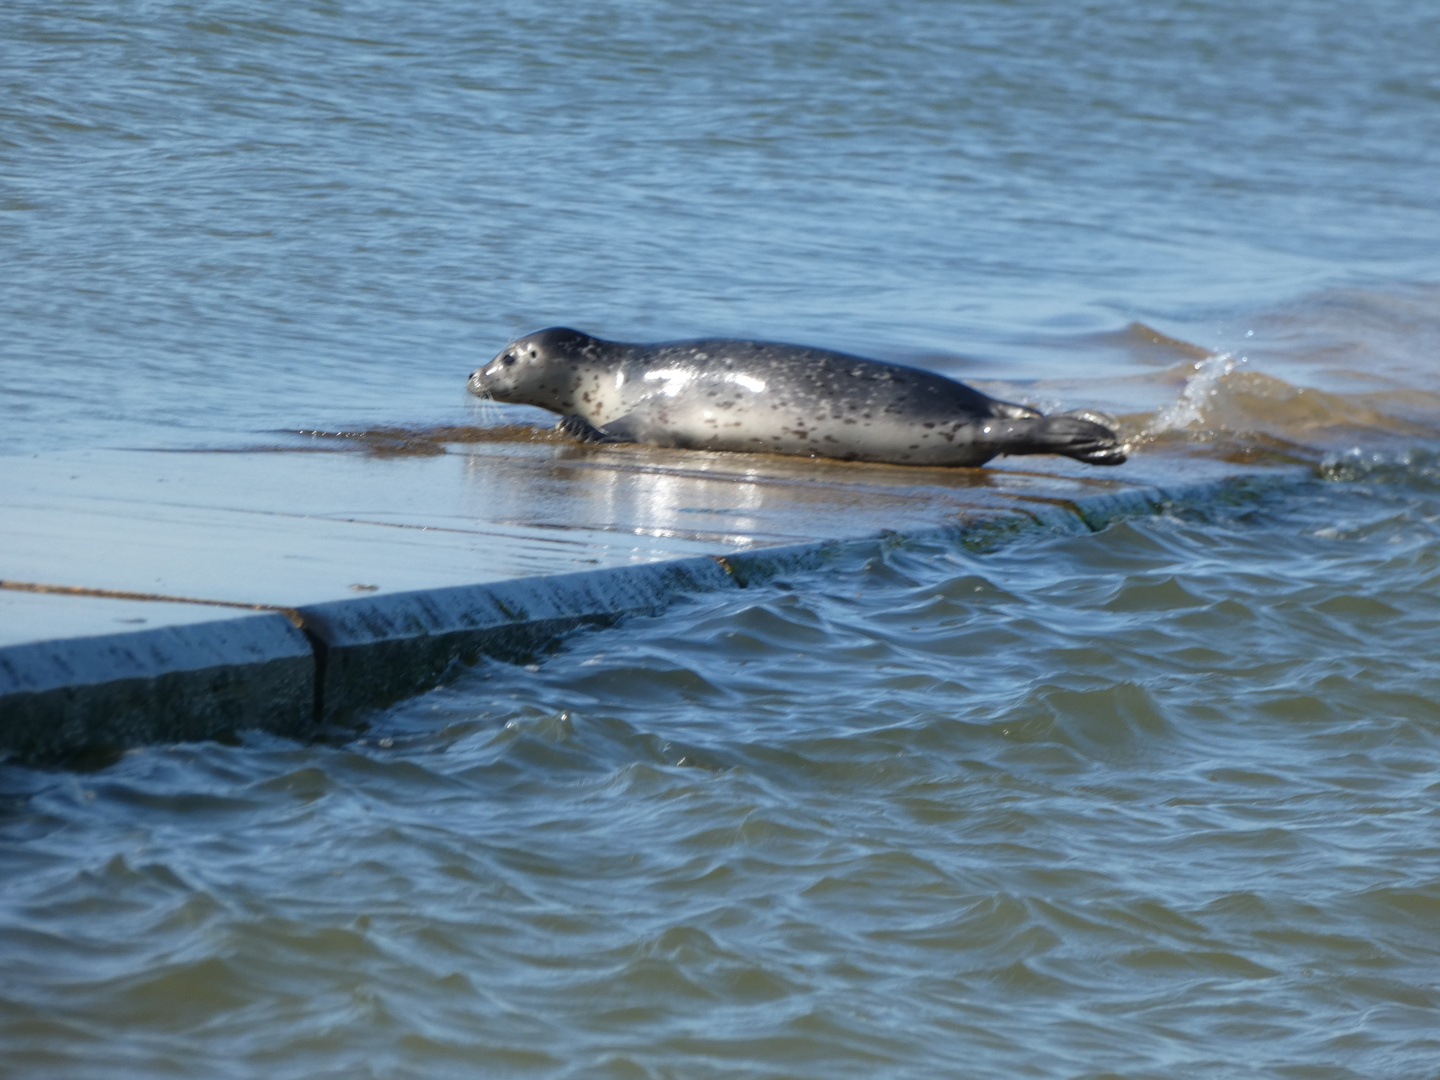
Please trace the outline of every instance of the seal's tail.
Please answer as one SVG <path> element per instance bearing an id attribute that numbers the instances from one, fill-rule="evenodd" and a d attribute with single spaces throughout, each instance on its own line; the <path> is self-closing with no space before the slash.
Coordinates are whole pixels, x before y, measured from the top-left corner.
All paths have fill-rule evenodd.
<path id="1" fill-rule="evenodd" d="M 1089 464 L 1109 466 L 1122 464 L 1126 459 L 1129 447 L 1118 438 L 1112 426 L 1114 421 L 1102 414 L 1082 410 L 1008 422 L 1007 442 L 999 451 L 1005 454 L 1057 454 L 1071 457 Z"/>

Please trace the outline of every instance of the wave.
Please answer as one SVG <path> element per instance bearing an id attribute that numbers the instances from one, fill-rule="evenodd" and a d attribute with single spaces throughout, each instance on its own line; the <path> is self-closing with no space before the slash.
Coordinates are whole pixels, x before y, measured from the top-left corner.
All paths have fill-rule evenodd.
<path id="1" fill-rule="evenodd" d="M 1344 394 L 1296 384 L 1252 367 L 1249 358 L 1222 352 L 1192 363 L 1176 398 L 1152 412 L 1126 417 L 1131 437 L 1139 443 L 1166 441 L 1167 436 L 1181 435 L 1193 441 L 1216 440 L 1238 435 L 1265 435 L 1323 449 L 1358 438 L 1405 437 L 1426 440 L 1440 439 L 1440 394 L 1414 388 Z"/>
<path id="2" fill-rule="evenodd" d="M 1232 327 L 1212 349 L 1138 321 L 1114 331 L 1059 343 L 1087 358 L 1089 368 L 1120 367 L 1117 373 L 1089 379 L 1050 379 L 1003 388 L 1045 408 L 1099 407 L 1119 413 L 1121 433 L 1139 454 L 1149 448 L 1231 458 L 1260 453 L 1311 462 L 1333 477 L 1398 471 L 1419 478 L 1431 467 L 1440 444 L 1440 286 L 1409 283 L 1384 291 L 1356 288 L 1322 290 L 1275 310 L 1227 320 Z"/>

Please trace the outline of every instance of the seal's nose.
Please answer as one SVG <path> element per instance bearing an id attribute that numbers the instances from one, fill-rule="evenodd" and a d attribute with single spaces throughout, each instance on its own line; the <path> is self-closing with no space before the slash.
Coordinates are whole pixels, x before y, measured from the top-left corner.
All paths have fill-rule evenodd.
<path id="1" fill-rule="evenodd" d="M 472 393 L 479 393 L 483 392 L 483 374 L 484 368 L 472 372 L 467 381 L 467 389 Z"/>

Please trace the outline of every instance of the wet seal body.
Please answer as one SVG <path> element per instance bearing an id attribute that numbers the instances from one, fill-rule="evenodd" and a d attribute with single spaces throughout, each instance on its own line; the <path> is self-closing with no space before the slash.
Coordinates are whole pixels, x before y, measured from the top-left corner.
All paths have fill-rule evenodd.
<path id="1" fill-rule="evenodd" d="M 567 328 L 551 328 L 520 338 L 469 377 L 468 389 L 477 396 L 541 407 L 563 415 L 558 427 L 585 441 L 633 442 L 662 447 L 789 454 L 909 465 L 978 466 L 1001 454 L 1061 454 L 1099 466 L 1124 462 L 1127 449 L 1097 414 L 1078 412 L 1044 416 L 1031 408 L 1000 401 L 935 373 L 816 348 L 755 341 L 722 339 L 635 344 L 604 341 Z"/>

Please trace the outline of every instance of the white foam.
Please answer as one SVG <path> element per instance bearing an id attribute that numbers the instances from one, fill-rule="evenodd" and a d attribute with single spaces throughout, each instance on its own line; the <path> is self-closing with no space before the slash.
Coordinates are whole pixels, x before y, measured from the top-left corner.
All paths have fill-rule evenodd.
<path id="1" fill-rule="evenodd" d="M 1146 434 L 1157 434 L 1167 431 L 1191 428 L 1204 423 L 1206 406 L 1219 394 L 1221 379 L 1249 361 L 1247 357 L 1235 358 L 1230 352 L 1213 355 L 1194 364 L 1195 373 L 1187 378 L 1185 385 L 1174 403 L 1158 412 L 1146 427 Z"/>

